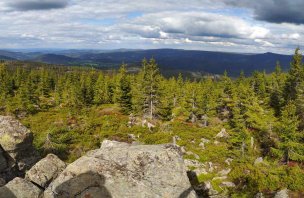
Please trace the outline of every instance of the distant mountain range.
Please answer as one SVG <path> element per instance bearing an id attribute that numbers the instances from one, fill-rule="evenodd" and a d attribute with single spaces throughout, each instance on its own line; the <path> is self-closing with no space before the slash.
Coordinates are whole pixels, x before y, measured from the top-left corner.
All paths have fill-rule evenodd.
<path id="1" fill-rule="evenodd" d="M 288 70 L 292 56 L 272 53 L 254 54 L 229 53 L 225 52 L 198 51 L 194 50 L 165 49 L 139 50 L 117 49 L 119 50 L 40 50 L 24 51 L 0 50 L 0 59 L 5 60 L 16 60 L 40 62 L 52 64 L 67 65 L 86 65 L 107 69 L 117 68 L 123 63 L 127 63 L 130 67 L 135 68 L 140 66 L 140 62 L 145 58 L 155 58 L 160 67 L 161 71 L 169 75 L 174 75 L 180 73 L 186 73 L 193 76 L 197 75 L 212 74 L 222 74 L 226 70 L 230 76 L 237 76 L 242 70 L 248 75 L 256 70 L 270 72 L 274 70 L 277 61 L 279 61 L 283 70 Z"/>

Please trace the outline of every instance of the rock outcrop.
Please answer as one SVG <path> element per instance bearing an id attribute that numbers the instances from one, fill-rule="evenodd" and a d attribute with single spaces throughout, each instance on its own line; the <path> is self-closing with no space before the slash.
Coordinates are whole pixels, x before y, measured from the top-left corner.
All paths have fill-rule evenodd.
<path id="1" fill-rule="evenodd" d="M 66 164 L 55 155 L 51 154 L 48 154 L 47 156 L 35 164 L 26 174 L 25 178 L 30 181 L 43 188 L 46 188 L 66 167 Z"/>
<path id="2" fill-rule="evenodd" d="M 24 176 L 25 171 L 29 169 L 39 158 L 32 145 L 33 139 L 33 134 L 24 126 L 17 120 L 12 117 L 8 116 L 0 116 L 0 178 L 6 181 L 10 181 L 12 179 L 17 176 Z"/>
<path id="3" fill-rule="evenodd" d="M 196 197 L 195 193 L 192 188 L 187 176 L 185 166 L 179 148 L 173 145 L 132 145 L 125 143 L 121 143 L 113 141 L 104 141 L 99 149 L 91 151 L 68 166 L 49 186 L 44 193 L 45 198 L 82 197 L 110 197 L 117 198 L 121 197 L 130 198 L 135 196 L 148 198 L 167 197 Z"/>
<path id="4" fill-rule="evenodd" d="M 108 198 L 118 198 L 122 197 L 126 198 L 137 197 L 147 198 L 168 197 L 193 198 L 197 196 L 195 192 L 199 192 L 199 188 L 194 190 L 189 180 L 183 158 L 181 148 L 173 144 L 159 145 L 150 145 L 130 144 L 105 140 L 99 149 L 91 151 L 68 166 L 55 155 L 49 154 L 38 162 L 36 153 L 32 145 L 33 135 L 29 130 L 18 121 L 11 117 L 7 116 L 0 116 L 0 198 L 61 198 L 74 197 L 97 198 L 101 197 Z"/>
<path id="5" fill-rule="evenodd" d="M 18 160 L 23 158 L 24 152 L 28 151 L 32 147 L 33 135 L 30 131 L 17 120 L 12 117 L 8 116 L 0 116 L 0 143 L 5 151 L 9 153 L 11 157 L 15 160 Z"/>
<path id="6" fill-rule="evenodd" d="M 43 191 L 29 181 L 27 181 L 27 180 L 17 177 L 11 181 L 4 186 L 2 187 L 0 187 L 0 198 L 40 198 L 42 195 Z"/>
<path id="7" fill-rule="evenodd" d="M 289 197 L 288 193 L 288 189 L 285 189 L 281 190 L 276 193 L 274 198 L 288 198 Z"/>

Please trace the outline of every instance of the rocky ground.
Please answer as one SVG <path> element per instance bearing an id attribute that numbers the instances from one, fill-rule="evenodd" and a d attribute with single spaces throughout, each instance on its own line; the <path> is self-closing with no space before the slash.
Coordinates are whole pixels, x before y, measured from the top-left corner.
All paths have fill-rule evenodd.
<path id="1" fill-rule="evenodd" d="M 69 197 L 90 198 L 100 197 L 111 198 L 131 197 L 150 198 L 158 198 L 215 197 L 227 197 L 226 195 L 218 193 L 209 182 L 199 183 L 196 175 L 215 171 L 216 167 L 212 162 L 203 164 L 195 160 L 183 160 L 183 155 L 186 151 L 181 147 L 174 144 L 152 145 L 142 145 L 135 142 L 131 144 L 114 141 L 104 140 L 100 148 L 89 152 L 72 163 L 68 165 L 55 155 L 49 154 L 41 160 L 32 145 L 33 137 L 32 133 L 18 121 L 11 117 L 0 115 L 0 198 L 65 198 Z M 229 168 L 217 171 L 216 176 L 222 181 L 221 185 L 234 188 L 234 183 L 224 180 L 231 170 Z M 288 197 L 288 190 L 286 189 L 278 192 L 275 196 L 277 198 L 283 198 Z M 208 139 L 202 139 L 201 147 L 208 143 Z M 265 197 L 260 192 L 255 197 Z M 227 164 L 231 163 L 231 159 L 227 159 Z M 219 135 L 225 135 L 224 130 Z M 256 163 L 261 163 L 259 159 Z"/>

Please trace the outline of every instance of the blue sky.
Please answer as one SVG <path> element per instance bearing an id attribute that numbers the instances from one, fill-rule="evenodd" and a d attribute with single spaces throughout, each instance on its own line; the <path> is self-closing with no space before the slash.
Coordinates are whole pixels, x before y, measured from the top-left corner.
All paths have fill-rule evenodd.
<path id="1" fill-rule="evenodd" d="M 167 48 L 239 52 L 275 52 L 287 54 L 292 53 L 297 46 L 303 47 L 304 23 L 304 0 L 258 0 L 254 1 L 246 0 L 239 1 L 235 0 L 220 0 L 216 1 L 208 0 L 156 0 L 152 1 L 136 0 L 53 0 L 0 0 L 0 40 L 3 48 L 50 48 L 81 49 L 115 49 L 119 48 L 142 49 Z"/>

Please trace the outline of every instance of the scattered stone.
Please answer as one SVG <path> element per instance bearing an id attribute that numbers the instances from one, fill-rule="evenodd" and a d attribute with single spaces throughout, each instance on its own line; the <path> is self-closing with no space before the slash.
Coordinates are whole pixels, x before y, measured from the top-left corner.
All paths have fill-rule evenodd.
<path id="1" fill-rule="evenodd" d="M 228 138 L 229 136 L 229 134 L 227 133 L 225 128 L 221 128 L 223 129 L 214 137 L 217 138 Z"/>
<path id="2" fill-rule="evenodd" d="M 176 135 L 177 136 L 175 136 L 177 141 L 180 141 L 182 139 L 180 137 Z"/>
<path id="3" fill-rule="evenodd" d="M 199 160 L 200 159 L 199 155 L 195 154 L 194 155 L 195 159 Z"/>
<path id="4" fill-rule="evenodd" d="M 222 177 L 215 177 L 211 179 L 213 180 L 225 180 L 229 177 L 225 176 L 220 176 Z"/>
<path id="5" fill-rule="evenodd" d="M 155 125 L 149 122 L 148 121 L 147 126 L 150 132 L 151 130 L 152 132 L 152 129 L 156 127 Z"/>
<path id="6" fill-rule="evenodd" d="M 42 190 L 40 189 L 32 183 L 31 182 L 18 177 L 17 177 L 11 181 L 4 186 L 0 187 L 0 198 L 40 198 L 42 194 Z"/>
<path id="7" fill-rule="evenodd" d="M 149 131 L 153 131 L 151 130 L 156 127 L 155 125 L 149 122 L 145 119 L 143 120 L 142 121 L 142 127 L 143 127 L 147 126 L 149 130 Z"/>
<path id="8" fill-rule="evenodd" d="M 260 157 L 256 159 L 254 163 L 254 165 L 257 165 L 263 163 L 263 159 L 264 158 Z"/>
<path id="9" fill-rule="evenodd" d="M 227 182 L 222 182 L 220 185 L 223 187 L 234 188 L 237 186 L 232 182 L 231 182 L 225 181 Z"/>
<path id="10" fill-rule="evenodd" d="M 201 141 L 199 145 L 204 151 L 205 147 L 205 143 L 209 143 L 210 141 L 210 140 L 203 138 L 201 138 Z"/>
<path id="11" fill-rule="evenodd" d="M 134 116 L 135 115 L 131 113 L 129 116 L 128 126 L 129 128 L 133 127 L 136 123 L 136 117 Z"/>
<path id="12" fill-rule="evenodd" d="M 212 162 L 208 162 L 208 170 L 209 172 L 213 172 L 214 170 L 213 163 Z"/>
<path id="13" fill-rule="evenodd" d="M 196 160 L 186 159 L 184 161 L 185 166 L 190 168 L 194 168 L 192 167 L 197 168 L 206 167 L 206 165 Z"/>
<path id="14" fill-rule="evenodd" d="M 173 136 L 173 139 L 176 141 L 180 141 L 181 139 L 178 135 L 174 135 L 176 136 Z"/>
<path id="15" fill-rule="evenodd" d="M 205 146 L 203 142 L 202 141 L 199 145 L 199 147 L 201 147 L 204 151 L 205 147 Z"/>
<path id="16" fill-rule="evenodd" d="M 207 170 L 204 168 L 200 168 L 202 167 L 198 168 L 197 168 L 193 170 L 196 174 L 197 175 L 208 174 Z"/>
<path id="17" fill-rule="evenodd" d="M 201 142 L 205 143 L 209 143 L 210 141 L 210 140 L 203 138 L 201 138 Z"/>
<path id="18" fill-rule="evenodd" d="M 227 158 L 225 161 L 226 164 L 230 166 L 232 161 L 234 160 L 231 158 Z"/>
<path id="19" fill-rule="evenodd" d="M 231 171 L 231 169 L 223 169 L 225 170 L 221 170 L 218 174 L 222 176 L 224 176 L 228 175 Z"/>
<path id="20" fill-rule="evenodd" d="M 128 138 L 134 141 L 138 140 L 137 139 L 137 137 L 133 134 L 128 134 Z"/>
<path id="21" fill-rule="evenodd" d="M 256 194 L 254 198 L 264 198 L 264 194 L 260 192 Z"/>
<path id="22" fill-rule="evenodd" d="M 212 186 L 210 181 L 205 181 L 207 182 L 203 182 L 204 188 L 204 189 L 207 193 L 208 197 L 212 197 L 218 195 L 219 193 L 218 191 L 214 190 Z"/>
<path id="23" fill-rule="evenodd" d="M 48 154 L 47 156 L 35 164 L 26 174 L 26 179 L 38 185 L 43 188 L 46 188 L 48 185 L 50 183 L 65 169 L 66 165 L 63 161 L 59 159 L 56 155 L 52 154 Z"/>
<path id="24" fill-rule="evenodd" d="M 274 198 L 289 198 L 288 191 L 288 189 L 284 189 L 282 190 L 281 190 L 276 193 Z"/>
<path id="25" fill-rule="evenodd" d="M 129 144 L 106 140 L 102 144 L 101 148 L 96 150 L 91 151 L 68 166 L 49 186 L 44 193 L 45 198 L 82 196 L 89 197 L 118 197 L 133 198 L 135 194 L 137 197 L 185 197 L 192 198 L 197 197 L 193 191 L 186 173 L 186 169 L 179 148 L 171 144 L 163 145 L 138 145 L 134 146 Z"/>
<path id="26" fill-rule="evenodd" d="M 196 123 L 198 119 L 196 115 L 193 113 L 191 113 L 189 117 L 191 122 L 192 123 Z"/>
<path id="27" fill-rule="evenodd" d="M 186 150 L 184 146 L 183 146 L 181 147 L 180 147 L 182 154 L 185 154 L 186 152 Z"/>
<path id="28" fill-rule="evenodd" d="M 187 155 L 193 155 L 195 154 L 191 151 L 187 151 L 186 154 Z"/>
<path id="29" fill-rule="evenodd" d="M 220 144 L 220 142 L 216 140 L 214 142 L 215 146 L 216 145 Z"/>

